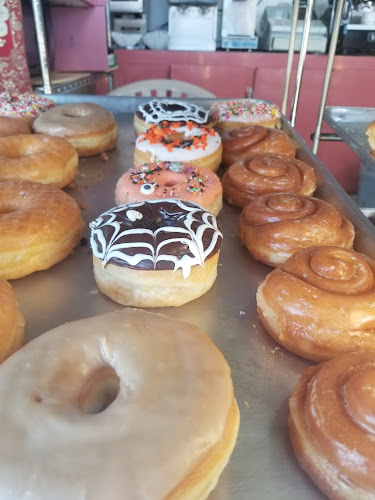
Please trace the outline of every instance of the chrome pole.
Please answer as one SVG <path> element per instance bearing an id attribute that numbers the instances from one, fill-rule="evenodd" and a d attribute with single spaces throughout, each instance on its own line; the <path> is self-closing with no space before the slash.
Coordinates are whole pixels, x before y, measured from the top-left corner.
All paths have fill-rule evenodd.
<path id="1" fill-rule="evenodd" d="M 294 6 L 291 30 L 289 46 L 287 62 L 284 86 L 284 90 L 282 102 L 281 111 L 284 116 L 286 115 L 288 98 L 293 60 L 295 48 L 296 33 L 297 29 L 298 17 L 300 5 L 300 0 L 294 0 Z"/>
<path id="2" fill-rule="evenodd" d="M 316 154 L 318 149 L 322 126 L 324 111 L 326 104 L 330 81 L 332 73 L 332 69 L 335 55 L 340 26 L 345 0 L 338 0 L 334 20 L 333 28 L 330 41 L 326 70 L 322 90 L 320 103 L 316 125 L 313 141 L 312 148 L 313 153 Z"/>
<path id="3" fill-rule="evenodd" d="M 44 92 L 46 94 L 52 94 L 52 88 L 48 60 L 47 43 L 44 19 L 42 5 L 42 0 L 32 0 L 32 4 L 34 19 L 37 41 L 39 55 L 40 61 L 43 84 Z"/>
<path id="4" fill-rule="evenodd" d="M 299 57 L 297 71 L 296 80 L 293 99 L 292 98 L 291 115 L 290 122 L 293 127 L 295 126 L 297 111 L 302 79 L 304 66 L 306 57 L 308 40 L 309 36 L 313 10 L 314 0 L 308 0 L 307 4 L 306 9 L 303 32 Z"/>

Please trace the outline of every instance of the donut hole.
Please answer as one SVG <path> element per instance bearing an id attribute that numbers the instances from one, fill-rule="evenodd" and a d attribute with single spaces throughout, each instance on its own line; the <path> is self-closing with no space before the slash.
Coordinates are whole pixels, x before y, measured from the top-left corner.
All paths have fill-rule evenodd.
<path id="1" fill-rule="evenodd" d="M 0 206 L 0 215 L 5 215 L 10 214 L 16 211 L 15 207 L 14 207 L 10 205 L 3 205 L 5 206 Z"/>
<path id="2" fill-rule="evenodd" d="M 72 108 L 64 109 L 63 112 L 62 112 L 64 116 L 72 118 L 81 117 L 85 117 L 89 115 L 90 114 L 88 110 L 83 107 L 70 107 Z"/>
<path id="3" fill-rule="evenodd" d="M 114 369 L 109 366 L 102 366 L 94 371 L 85 382 L 81 389 L 78 400 L 78 406 L 80 411 L 85 414 L 97 414 L 102 412 L 108 408 L 116 399 L 119 393 L 120 387 L 120 379 Z"/>

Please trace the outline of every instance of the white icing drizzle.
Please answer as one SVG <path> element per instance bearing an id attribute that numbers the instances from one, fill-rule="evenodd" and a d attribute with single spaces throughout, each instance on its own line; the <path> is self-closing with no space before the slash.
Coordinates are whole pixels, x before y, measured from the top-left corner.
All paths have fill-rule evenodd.
<path id="1" fill-rule="evenodd" d="M 208 118 L 208 112 L 194 104 L 172 100 L 154 100 L 146 104 L 140 105 L 138 109 L 141 113 L 146 123 L 159 123 L 164 120 L 167 121 L 192 121 L 203 124 L 207 122 Z M 149 112 L 146 111 L 146 106 L 151 108 Z M 179 109 L 173 109 L 176 105 Z"/>
<path id="2" fill-rule="evenodd" d="M 160 261 L 168 261 L 174 264 L 173 272 L 180 268 L 185 279 L 189 276 L 192 267 L 196 265 L 204 267 L 205 260 L 214 250 L 222 235 L 217 226 L 216 218 L 197 204 L 179 200 L 167 199 L 165 200 L 152 200 L 145 202 L 132 203 L 113 208 L 100 216 L 94 221 L 89 224 L 92 231 L 91 236 L 91 245 L 94 255 L 102 261 L 103 267 L 112 259 L 117 259 L 132 267 L 136 266 L 142 261 L 151 261 L 154 270 Z M 167 226 L 160 227 L 155 230 L 145 228 L 132 228 L 124 230 L 118 216 L 124 213 L 136 211 L 147 204 L 158 204 L 162 207 L 170 203 L 172 214 L 176 211 L 182 212 L 179 217 L 179 221 L 182 226 Z M 191 254 L 186 253 L 179 258 L 165 250 L 165 246 L 172 243 L 178 243 L 186 246 Z M 212 235 L 208 246 L 204 249 L 203 238 L 206 231 L 211 231 Z M 108 242 L 105 237 L 103 230 L 105 226 L 112 226 L 112 236 Z M 134 235 L 149 235 L 149 241 L 134 241 Z M 198 225 L 194 230 L 193 225 L 198 221 Z M 126 252 L 127 248 L 133 250 L 133 252 Z M 136 248 L 138 253 L 133 254 Z M 140 236 L 140 240 L 146 240 Z M 130 236 L 129 241 L 125 240 Z"/>
<path id="3" fill-rule="evenodd" d="M 128 219 L 134 222 L 135 220 L 139 220 L 143 218 L 143 215 L 139 212 L 135 210 L 129 210 L 126 213 L 126 217 L 127 215 Z"/>

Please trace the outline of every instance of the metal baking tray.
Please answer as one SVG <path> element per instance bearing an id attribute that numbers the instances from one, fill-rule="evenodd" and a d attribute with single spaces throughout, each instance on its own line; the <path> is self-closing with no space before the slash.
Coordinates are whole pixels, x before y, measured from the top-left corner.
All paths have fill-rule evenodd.
<path id="1" fill-rule="evenodd" d="M 155 310 L 190 322 L 205 330 L 227 359 L 232 371 L 235 393 L 241 413 L 241 422 L 238 441 L 230 461 L 209 500 L 241 500 L 256 499 L 315 500 L 325 498 L 298 465 L 291 448 L 288 435 L 288 399 L 300 375 L 311 363 L 290 353 L 273 341 L 261 325 L 256 313 L 255 295 L 257 287 L 272 269 L 253 260 L 239 240 L 238 229 L 240 209 L 225 203 L 218 217 L 224 236 L 223 246 L 219 261 L 217 280 L 211 290 L 198 299 L 178 308 L 164 308 Z M 83 243 L 65 260 L 49 269 L 12 282 L 26 321 L 26 340 L 29 341 L 46 331 L 63 323 L 122 308 L 99 292 L 94 279 L 89 241 L 90 231 L 86 226 Z M 114 206 L 114 191 L 117 180 L 132 164 L 135 139 L 133 128 L 133 116 L 140 102 L 146 102 L 151 98 L 134 98 L 67 95 L 51 96 L 57 104 L 84 101 L 96 102 L 115 113 L 119 129 L 118 145 L 107 160 L 100 157 L 81 159 L 75 188 L 66 189 L 80 204 L 87 224 L 104 211 Z M 287 121 L 283 120 L 282 127 L 293 139 L 297 148 L 297 156 L 314 167 L 318 180 L 316 195 L 336 205 L 355 225 L 357 234 L 355 248 L 375 259 L 375 230 L 313 154 Z M 193 99 L 196 103 L 208 107 L 214 100 Z"/>
<path id="2" fill-rule="evenodd" d="M 346 107 L 327 106 L 324 112 L 324 119 L 333 130 L 354 150 L 365 164 L 375 168 L 375 158 L 371 155 L 371 151 L 365 131 L 370 123 L 375 120 L 375 108 Z"/>

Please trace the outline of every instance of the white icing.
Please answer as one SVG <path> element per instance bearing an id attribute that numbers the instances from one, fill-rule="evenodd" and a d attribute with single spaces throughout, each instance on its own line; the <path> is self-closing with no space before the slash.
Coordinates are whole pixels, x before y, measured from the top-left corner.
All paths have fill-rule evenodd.
<path id="1" fill-rule="evenodd" d="M 162 121 L 193 121 L 197 123 L 206 123 L 208 118 L 208 112 L 194 104 L 172 100 L 161 100 L 163 101 L 154 100 L 145 105 L 140 105 L 138 109 L 141 113 L 146 123 L 159 123 Z M 172 106 L 178 106 L 179 110 L 173 110 L 169 108 Z M 150 112 L 146 112 L 145 106 L 150 106 Z"/>
<path id="2" fill-rule="evenodd" d="M 143 153 L 151 153 L 151 162 L 158 161 L 187 162 L 209 156 L 217 151 L 221 144 L 221 139 L 218 133 L 216 131 L 214 135 L 207 134 L 207 144 L 204 150 L 202 147 L 196 148 L 192 145 L 190 150 L 182 147 L 176 147 L 171 151 L 168 150 L 166 146 L 161 143 L 151 144 L 150 141 L 141 134 L 136 141 L 136 148 Z M 189 129 L 186 125 L 175 129 L 175 133 L 183 133 L 188 138 L 202 135 L 202 130 L 200 127 L 196 127 Z"/>
<path id="3" fill-rule="evenodd" d="M 186 213 L 183 221 L 184 227 L 166 226 L 159 228 L 154 231 L 146 228 L 139 228 L 123 230 L 120 222 L 116 221 L 117 214 L 126 210 L 126 213 L 144 205 L 145 202 L 134 203 L 117 207 L 107 211 L 90 224 L 91 232 L 91 244 L 94 255 L 102 260 L 103 268 L 113 257 L 131 266 L 135 266 L 144 260 L 152 261 L 154 270 L 160 261 L 168 261 L 174 264 L 174 271 L 181 269 L 185 280 L 189 275 L 192 267 L 196 265 L 204 267 L 205 260 L 214 250 L 218 240 L 222 235 L 217 226 L 216 218 L 201 207 L 192 203 L 185 203 L 179 200 L 165 199 L 167 200 L 151 200 L 147 202 L 161 204 L 170 203 L 178 206 L 178 208 Z M 163 252 L 165 246 L 174 242 L 178 242 L 186 245 L 192 255 L 185 254 L 181 257 Z M 153 244 L 145 242 L 127 242 L 117 243 L 122 237 L 136 235 L 149 235 Z M 102 228 L 109 225 L 114 229 L 111 239 L 107 242 L 103 233 Z M 206 231 L 212 231 L 211 241 L 206 249 L 203 244 L 203 236 Z M 163 240 L 156 246 L 157 236 L 163 233 L 170 233 L 171 237 Z M 125 249 L 140 249 L 135 255 L 129 255 Z M 196 221 L 200 223 L 197 228 L 193 230 L 193 225 Z"/>
<path id="4" fill-rule="evenodd" d="M 128 219 L 134 222 L 135 220 L 139 220 L 143 218 L 143 215 L 139 212 L 135 210 L 129 210 L 126 213 L 126 217 L 127 215 Z"/>
<path id="5" fill-rule="evenodd" d="M 155 190 L 156 185 L 152 183 L 144 183 L 140 188 L 140 192 L 145 195 L 152 195 Z"/>

